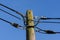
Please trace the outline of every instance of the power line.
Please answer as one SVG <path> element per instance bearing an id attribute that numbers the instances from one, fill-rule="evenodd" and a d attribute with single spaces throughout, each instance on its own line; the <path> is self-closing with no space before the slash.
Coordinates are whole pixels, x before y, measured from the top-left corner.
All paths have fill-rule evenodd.
<path id="1" fill-rule="evenodd" d="M 42 20 L 60 20 L 60 18 L 39 18 Z"/>
<path id="2" fill-rule="evenodd" d="M 60 22 L 54 22 L 44 21 L 40 22 L 43 23 L 60 23 Z"/>
<path id="3" fill-rule="evenodd" d="M 50 21 L 41 21 L 37 20 L 39 21 L 35 21 L 33 22 L 38 22 L 33 26 L 36 26 L 40 23 L 55 23 L 60 24 L 60 22 L 56 22 Z"/>
<path id="4" fill-rule="evenodd" d="M 44 30 L 37 27 L 34 27 L 38 29 L 37 31 L 36 29 L 37 32 L 45 34 L 60 34 L 60 32 L 55 32 L 51 30 Z M 41 32 L 42 31 L 44 32 Z"/>
<path id="5" fill-rule="evenodd" d="M 1 11 L 5 12 L 5 13 L 10 15 L 20 20 L 22 19 L 18 17 L 12 14 L 11 14 L 8 12 L 2 9 L 0 9 Z"/>
<path id="6" fill-rule="evenodd" d="M 38 28 L 40 27 L 34 27 L 41 31 L 45 31 L 45 30 Z"/>
<path id="7" fill-rule="evenodd" d="M 51 30 L 44 30 L 37 27 L 35 27 L 35 28 L 39 29 L 35 31 L 43 34 L 60 34 L 60 32 L 55 32 Z M 42 31 L 44 32 L 41 32 Z"/>
<path id="8" fill-rule="evenodd" d="M 41 20 L 60 20 L 60 18 L 50 18 L 43 16 L 40 17 L 38 16 L 35 17 Z"/>
<path id="9" fill-rule="evenodd" d="M 38 20 L 36 21 L 32 20 L 35 22 L 38 22 L 33 26 L 36 26 L 40 23 L 60 23 L 60 22 L 53 22 L 45 21 L 41 22 L 40 20 L 60 20 L 60 18 L 50 18 L 44 17 L 44 16 L 39 18 L 37 15 Z"/>
<path id="10" fill-rule="evenodd" d="M 40 23 L 60 23 L 60 22 L 56 22 L 50 21 L 40 21 L 41 19 L 36 20 L 38 21 L 33 20 L 31 21 L 38 22 L 33 26 L 36 26 Z"/>
<path id="11" fill-rule="evenodd" d="M 16 23 L 12 23 L 4 19 L 0 18 L 0 20 L 4 21 L 4 22 L 8 23 L 16 28 L 20 27 L 24 27 Z"/>
<path id="12" fill-rule="evenodd" d="M 11 8 L 4 5 L 0 3 L 0 6 L 2 6 L 14 12 L 15 12 L 21 16 L 24 17 L 24 15 L 17 11 Z"/>
<path id="13" fill-rule="evenodd" d="M 38 18 L 40 17 L 37 17 L 38 19 L 39 20 L 34 22 L 38 22 L 34 25 L 36 26 L 40 23 L 60 23 L 60 22 L 51 22 L 45 21 L 41 22 L 40 20 L 60 20 L 60 18 L 52 18 L 42 17 Z"/>
<path id="14" fill-rule="evenodd" d="M 39 18 L 37 22 L 34 26 L 37 26 L 39 24 L 40 20 Z M 35 20 L 34 22 L 36 22 Z"/>
<path id="15" fill-rule="evenodd" d="M 7 23 L 12 24 L 12 23 L 4 19 L 0 18 L 0 20 L 1 20 Z"/>
<path id="16" fill-rule="evenodd" d="M 60 22 L 56 22 L 50 21 L 38 21 L 40 22 L 36 21 L 34 22 L 43 23 L 60 23 Z"/>
<path id="17" fill-rule="evenodd" d="M 24 25 L 26 25 L 25 22 L 25 16 L 19 12 L 11 8 L 4 5 L 0 3 L 0 6 L 2 6 L 14 12 L 15 12 L 20 15 L 23 19 Z"/>

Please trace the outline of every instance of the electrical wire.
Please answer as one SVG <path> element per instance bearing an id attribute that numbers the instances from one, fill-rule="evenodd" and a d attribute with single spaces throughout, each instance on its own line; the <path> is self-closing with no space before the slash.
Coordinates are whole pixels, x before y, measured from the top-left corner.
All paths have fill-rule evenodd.
<path id="1" fill-rule="evenodd" d="M 24 17 L 23 14 L 22 14 L 19 12 L 11 8 L 4 5 L 0 3 L 0 6 L 2 6 L 14 12 L 15 12 L 21 16 Z"/>
<path id="2" fill-rule="evenodd" d="M 39 18 L 42 20 L 60 20 L 60 18 Z"/>
<path id="3" fill-rule="evenodd" d="M 0 18 L 0 20 L 4 21 L 4 22 L 8 23 L 16 28 L 21 27 L 23 28 L 24 27 L 16 23 L 12 23 L 4 19 Z"/>
<path id="4" fill-rule="evenodd" d="M 26 25 L 25 22 L 25 16 L 19 12 L 11 8 L 4 5 L 0 3 L 0 6 L 2 6 L 14 12 L 15 12 L 20 15 L 23 19 L 24 25 Z"/>
<path id="5" fill-rule="evenodd" d="M 46 34 L 60 34 L 60 32 L 56 32 L 49 30 L 44 30 L 37 27 L 35 27 L 35 28 L 39 29 L 35 31 L 41 33 Z M 44 32 L 41 32 L 42 31 Z"/>
<path id="6" fill-rule="evenodd" d="M 60 22 L 40 22 L 40 20 L 50 20 L 54 19 L 55 20 L 60 20 L 60 18 L 49 18 L 43 17 L 45 18 L 39 18 L 36 24 L 34 25 L 36 26 L 40 23 L 60 23 Z"/>
<path id="7" fill-rule="evenodd" d="M 60 22 L 40 22 L 40 20 L 53 20 L 51 19 L 56 20 L 60 20 L 60 18 L 50 18 L 42 17 L 44 18 L 39 18 L 37 22 L 34 26 L 36 26 L 40 23 L 60 23 Z"/>
<path id="8" fill-rule="evenodd" d="M 5 12 L 5 13 L 10 15 L 20 20 L 22 19 L 18 17 L 12 14 L 11 14 L 8 12 L 2 9 L 0 9 L 1 11 Z"/>
<path id="9" fill-rule="evenodd" d="M 0 20 L 1 20 L 7 23 L 12 24 L 12 23 L 4 19 L 0 18 Z"/>
<path id="10" fill-rule="evenodd" d="M 35 31 L 39 33 L 46 34 L 48 33 L 45 33 L 45 30 L 38 28 L 40 27 L 35 27 Z"/>
<path id="11" fill-rule="evenodd" d="M 60 33 L 60 32 L 56 32 L 56 33 Z"/>
<path id="12" fill-rule="evenodd" d="M 60 22 L 55 22 L 44 21 L 42 22 L 39 23 L 60 23 Z"/>
<path id="13" fill-rule="evenodd" d="M 40 27 L 34 27 L 41 31 L 45 31 L 45 30 L 38 28 Z"/>
<path id="14" fill-rule="evenodd" d="M 60 23 L 60 22 L 55 22 L 49 21 L 51 22 L 47 21 L 42 21 L 42 22 L 39 20 L 60 20 L 60 18 L 51 18 L 41 17 L 43 18 L 39 18 L 38 21 L 34 21 L 33 19 L 33 21 L 38 23 L 35 24 L 35 28 L 37 28 L 36 32 L 38 32 L 44 34 L 58 34 L 59 33 L 60 35 L 60 32 L 56 32 L 49 30 L 44 30 L 37 27 L 36 26 L 40 23 Z M 44 32 L 41 32 L 42 31 Z"/>
<path id="15" fill-rule="evenodd" d="M 39 24 L 40 20 L 40 17 L 37 22 L 34 26 L 37 26 Z M 32 20 L 35 22 L 37 21 Z"/>
<path id="16" fill-rule="evenodd" d="M 45 34 L 47 34 L 38 30 L 34 30 L 39 33 Z"/>
<path id="17" fill-rule="evenodd" d="M 60 23 L 60 22 L 55 22 L 49 21 L 51 22 L 47 21 L 38 21 L 40 22 L 36 21 L 34 22 L 43 23 Z"/>

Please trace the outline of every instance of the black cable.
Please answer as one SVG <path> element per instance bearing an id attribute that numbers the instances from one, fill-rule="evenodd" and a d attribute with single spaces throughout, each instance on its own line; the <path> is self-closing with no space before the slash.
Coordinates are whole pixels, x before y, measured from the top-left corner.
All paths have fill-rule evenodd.
<path id="1" fill-rule="evenodd" d="M 4 5 L 0 3 L 0 5 L 14 12 L 15 12 L 21 16 L 22 16 L 24 24 L 25 25 L 26 25 L 25 22 L 25 16 L 19 12 L 11 8 Z"/>
<path id="2" fill-rule="evenodd" d="M 49 21 L 51 22 L 47 21 L 40 21 L 40 18 L 38 21 L 34 21 L 34 22 L 38 22 L 33 26 L 36 26 L 40 23 L 60 23 L 60 22 L 55 22 Z"/>
<path id="3" fill-rule="evenodd" d="M 14 15 L 9 13 L 6 11 L 2 9 L 0 9 L 1 11 L 5 12 L 5 13 L 10 15 L 20 20 L 22 19 Z"/>
<path id="4" fill-rule="evenodd" d="M 39 33 L 48 34 L 53 34 L 60 33 L 60 32 L 55 32 L 48 30 L 48 31 L 41 29 L 37 27 L 36 26 L 35 24 L 35 28 L 37 28 Z M 39 21 L 35 21 L 35 22 L 42 23 L 60 23 L 60 22 L 55 22 L 43 21 L 42 22 L 38 20 Z M 39 32 L 42 31 L 44 32 Z M 45 32 L 47 33 L 42 33 Z"/>
<path id="5" fill-rule="evenodd" d="M 15 10 L 4 5 L 0 3 L 0 6 L 2 6 L 14 12 L 15 12 L 23 17 L 24 17 L 23 14 L 22 14 L 19 12 Z"/>
<path id="6" fill-rule="evenodd" d="M 60 20 L 60 18 L 39 18 L 36 24 L 34 25 L 36 26 L 40 23 L 60 23 L 60 22 L 40 22 L 40 20 L 46 20 L 53 19 Z"/>
<path id="7" fill-rule="evenodd" d="M 56 22 L 50 21 L 51 22 L 47 21 L 41 21 L 37 22 L 39 21 L 35 21 L 33 22 L 44 23 L 60 23 L 60 22 Z"/>
<path id="8" fill-rule="evenodd" d="M 21 27 L 22 27 L 22 26 L 16 23 L 12 23 L 4 19 L 0 18 L 0 20 L 4 21 L 4 22 L 8 23 L 16 28 Z"/>
<path id="9" fill-rule="evenodd" d="M 35 28 L 39 29 L 35 31 L 40 33 L 47 34 L 58 34 L 59 33 L 60 35 L 60 32 L 55 32 L 51 30 L 44 30 L 37 27 L 35 27 Z M 41 32 L 42 31 L 44 32 Z"/>
<path id="10" fill-rule="evenodd" d="M 39 24 L 40 20 L 40 17 L 37 22 L 34 26 L 37 26 Z M 35 20 L 34 22 L 36 22 Z"/>
<path id="11" fill-rule="evenodd" d="M 7 23 L 12 24 L 12 23 L 4 19 L 0 18 L 0 20 L 1 20 Z"/>
<path id="12" fill-rule="evenodd" d="M 60 23 L 60 22 L 55 22 L 44 21 L 42 22 L 39 23 Z"/>
<path id="13" fill-rule="evenodd" d="M 41 31 L 45 31 L 45 30 L 38 28 L 40 27 L 34 27 Z"/>
<path id="14" fill-rule="evenodd" d="M 39 33 L 45 34 L 47 34 L 38 30 L 34 30 Z"/>
<path id="15" fill-rule="evenodd" d="M 40 27 L 34 27 L 36 28 L 35 31 L 43 34 L 48 34 L 44 32 L 46 31 L 45 30 L 38 28 Z M 37 30 L 36 31 L 36 29 L 37 29 Z M 42 32 L 41 33 L 41 31 L 42 31 Z"/>
<path id="16" fill-rule="evenodd" d="M 60 32 L 56 32 L 54 33 L 60 34 Z"/>
<path id="17" fill-rule="evenodd" d="M 43 21 L 39 23 L 60 23 L 60 22 L 51 22 L 47 21 Z"/>
<path id="18" fill-rule="evenodd" d="M 51 19 L 56 20 L 60 20 L 60 18 L 39 18 L 42 20 L 53 20 Z"/>
<path id="19" fill-rule="evenodd" d="M 58 34 L 59 33 L 60 35 L 60 32 L 55 32 L 51 30 L 45 30 L 45 33 L 50 34 Z"/>

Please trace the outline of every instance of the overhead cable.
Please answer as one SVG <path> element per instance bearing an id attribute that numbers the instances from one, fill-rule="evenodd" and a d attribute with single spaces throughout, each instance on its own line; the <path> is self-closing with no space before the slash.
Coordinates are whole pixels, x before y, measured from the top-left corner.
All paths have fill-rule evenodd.
<path id="1" fill-rule="evenodd" d="M 34 26 L 37 26 L 39 24 L 40 20 L 39 18 L 37 22 Z M 35 20 L 34 22 L 36 22 Z"/>
<path id="2" fill-rule="evenodd" d="M 0 20 L 4 21 L 4 22 L 8 23 L 16 28 L 21 27 L 23 26 L 16 24 L 18 23 L 12 23 L 4 19 L 0 18 Z"/>
<path id="3" fill-rule="evenodd" d="M 0 3 L 0 6 L 2 6 L 14 12 L 15 12 L 21 16 L 24 17 L 24 15 L 17 11 L 11 8 L 4 5 Z"/>
<path id="4" fill-rule="evenodd" d="M 42 20 L 60 20 L 60 18 L 39 18 Z"/>
<path id="5" fill-rule="evenodd" d="M 60 34 L 60 32 L 55 32 L 51 30 L 44 30 L 37 27 L 34 27 L 38 29 L 37 31 L 36 29 L 37 32 L 45 34 Z M 41 32 L 42 31 L 44 32 Z"/>
<path id="6" fill-rule="evenodd" d="M 45 31 L 45 30 L 38 28 L 40 27 L 34 27 L 41 31 Z"/>
<path id="7" fill-rule="evenodd" d="M 18 17 L 12 14 L 11 14 L 8 12 L 2 9 L 0 9 L 1 11 L 5 12 L 5 13 L 10 15 L 20 20 L 22 19 Z"/>
<path id="8" fill-rule="evenodd" d="M 0 20 L 1 20 L 7 23 L 12 24 L 12 23 L 4 19 L 0 18 Z"/>
<path id="9" fill-rule="evenodd" d="M 60 23 L 60 22 L 51 22 L 47 21 L 43 21 L 39 23 Z"/>
<path id="10" fill-rule="evenodd" d="M 25 22 L 25 16 L 19 12 L 11 8 L 4 5 L 0 3 L 0 6 L 2 6 L 18 14 L 23 18 L 24 25 L 26 25 Z"/>
<path id="11" fill-rule="evenodd" d="M 37 22 L 39 21 L 35 21 L 33 22 L 44 23 L 60 23 L 60 22 L 56 22 L 50 21 L 41 21 Z"/>

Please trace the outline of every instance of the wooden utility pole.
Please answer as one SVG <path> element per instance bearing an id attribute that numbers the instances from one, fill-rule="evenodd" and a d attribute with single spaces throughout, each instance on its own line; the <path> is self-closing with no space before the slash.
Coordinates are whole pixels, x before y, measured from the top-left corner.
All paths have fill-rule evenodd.
<path id="1" fill-rule="evenodd" d="M 27 25 L 26 30 L 26 40 L 35 40 L 35 35 L 34 26 L 33 15 L 32 11 L 31 10 L 27 10 L 26 15 L 26 27 Z"/>

